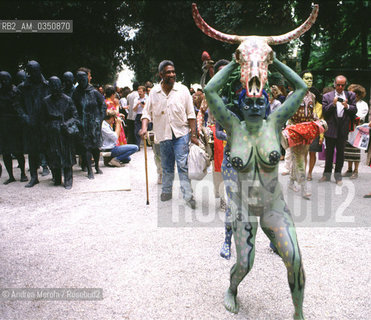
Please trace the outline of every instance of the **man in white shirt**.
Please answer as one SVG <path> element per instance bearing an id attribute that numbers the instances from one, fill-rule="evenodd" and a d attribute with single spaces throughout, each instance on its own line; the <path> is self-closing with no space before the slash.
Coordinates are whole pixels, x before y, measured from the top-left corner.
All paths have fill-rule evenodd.
<path id="1" fill-rule="evenodd" d="M 127 102 L 129 107 L 126 122 L 127 126 L 127 130 L 128 136 L 127 134 L 128 143 L 131 144 L 135 144 L 136 141 L 135 136 L 135 131 L 134 133 L 135 128 L 135 124 L 136 112 L 134 111 L 135 101 L 140 98 L 137 89 L 138 91 L 139 83 L 134 81 L 133 86 L 133 90 L 127 97 Z"/>
<path id="2" fill-rule="evenodd" d="M 140 151 L 141 137 L 139 133 L 141 129 L 141 119 L 143 111 L 147 97 L 146 98 L 145 92 L 146 90 L 144 86 L 139 86 L 137 90 L 139 96 L 134 101 L 134 105 L 133 110 L 136 114 L 134 125 L 135 143 L 138 147 Z"/>
<path id="3" fill-rule="evenodd" d="M 138 147 L 133 144 L 129 144 L 117 146 L 116 145 L 118 138 L 122 129 L 121 122 L 122 120 L 116 116 L 116 111 L 112 110 L 107 110 L 106 114 L 102 123 L 102 137 L 103 141 L 101 150 L 104 152 L 111 152 L 112 160 L 108 164 L 108 165 L 117 167 L 121 167 L 121 163 L 127 163 L 131 161 L 130 155 L 138 151 Z M 115 132 L 112 128 L 114 123 L 116 123 Z"/>
<path id="4" fill-rule="evenodd" d="M 163 172 L 161 201 L 169 201 L 172 197 L 172 188 L 174 177 L 174 166 L 176 160 L 182 193 L 187 205 L 194 209 L 195 203 L 190 181 L 188 177 L 188 166 L 187 161 L 189 149 L 188 145 L 190 138 L 193 143 L 198 144 L 196 132 L 196 119 L 191 96 L 187 87 L 179 83 L 175 82 L 176 77 L 175 68 L 173 62 L 168 60 L 163 60 L 159 65 L 159 73 L 162 81 L 152 89 L 143 111 L 142 122 L 141 137 L 146 136 L 148 123 L 153 121 L 153 130 L 157 140 L 160 144 L 162 172 Z"/>

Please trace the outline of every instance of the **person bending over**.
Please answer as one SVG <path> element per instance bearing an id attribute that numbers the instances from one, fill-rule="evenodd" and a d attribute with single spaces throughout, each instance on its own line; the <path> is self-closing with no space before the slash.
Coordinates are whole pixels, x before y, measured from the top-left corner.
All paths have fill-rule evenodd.
<path id="1" fill-rule="evenodd" d="M 131 144 L 122 145 L 118 146 L 116 145 L 122 129 L 121 120 L 120 118 L 116 116 L 116 110 L 107 110 L 104 120 L 102 124 L 102 136 L 103 140 L 102 151 L 105 152 L 111 152 L 112 160 L 108 163 L 110 166 L 121 167 L 121 163 L 127 163 L 131 161 L 130 155 L 131 155 L 139 150 L 138 146 Z M 116 122 L 115 130 L 111 129 Z"/>

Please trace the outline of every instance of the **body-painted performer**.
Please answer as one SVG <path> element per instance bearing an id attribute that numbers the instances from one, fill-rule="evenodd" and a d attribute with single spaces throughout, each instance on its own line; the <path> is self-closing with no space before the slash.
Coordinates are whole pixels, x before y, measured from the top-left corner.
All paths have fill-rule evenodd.
<path id="1" fill-rule="evenodd" d="M 72 188 L 73 180 L 73 172 L 72 167 L 76 162 L 73 139 L 73 135 L 66 127 L 71 126 L 78 127 L 78 114 L 72 99 L 62 92 L 62 84 L 60 79 L 53 75 L 49 80 L 50 92 L 51 94 L 44 98 L 42 104 L 41 115 L 46 141 L 45 145 L 48 162 L 53 174 L 54 182 L 55 187 L 61 185 L 62 181 L 62 170 L 64 177 L 64 187 L 68 190 Z"/>
<path id="2" fill-rule="evenodd" d="M 102 143 L 101 138 L 101 126 L 106 110 L 106 105 L 104 101 L 104 97 L 91 85 L 89 83 L 89 74 L 88 69 L 80 68 L 77 72 L 76 79 L 79 84 L 73 93 L 72 98 L 76 107 L 82 127 L 81 130 L 80 153 L 84 156 L 87 167 L 88 175 L 88 179 L 94 179 L 94 175 L 92 169 L 91 159 L 93 154 L 94 159 L 96 174 L 103 174 L 99 167 L 100 148 Z"/>
<path id="3" fill-rule="evenodd" d="M 18 112 L 23 122 L 23 131 L 24 153 L 28 153 L 28 159 L 31 178 L 29 182 L 25 187 L 29 188 L 34 186 L 39 183 L 37 170 L 38 170 L 40 158 L 40 154 L 44 151 L 44 138 L 42 132 L 42 125 L 40 122 L 40 114 L 42 101 L 49 93 L 48 83 L 42 74 L 40 64 L 36 61 L 33 60 L 28 62 L 26 68 L 28 76 L 18 87 L 19 93 L 19 99 Z M 43 160 L 43 174 L 47 175 L 49 171 L 48 170 L 45 162 Z"/>
<path id="4" fill-rule="evenodd" d="M 307 190 L 306 180 L 305 175 L 305 160 L 309 151 L 309 143 L 302 143 L 291 147 L 292 163 L 290 173 L 290 177 L 289 188 L 295 191 L 299 191 L 298 190 L 295 185 L 295 180 L 300 186 L 301 192 L 301 196 L 305 199 L 309 200 L 311 195 Z M 308 72 L 305 72 L 301 74 L 303 80 L 306 84 L 308 89 L 301 103 L 299 108 L 293 116 L 288 120 L 288 125 L 294 125 L 306 122 L 312 122 L 319 118 L 314 113 L 315 99 L 315 95 L 311 92 L 309 90 L 312 85 L 313 79 L 312 75 Z"/>
<path id="5" fill-rule="evenodd" d="M 271 115 L 267 120 L 263 120 L 268 102 L 266 98 L 248 98 L 245 89 L 240 96 L 239 103 L 244 119 L 242 122 L 224 106 L 223 100 L 219 97 L 218 92 L 223 86 L 231 73 L 239 66 L 234 60 L 213 78 L 205 88 L 205 92 L 209 107 L 218 121 L 222 124 L 227 133 L 231 148 L 229 155 L 232 165 L 236 171 L 237 183 L 232 183 L 236 179 L 231 179 L 231 197 L 230 205 L 232 216 L 232 227 L 236 245 L 237 261 L 231 271 L 230 286 L 225 295 L 225 307 L 232 312 L 238 312 L 238 307 L 236 299 L 238 285 L 250 270 L 254 260 L 254 246 L 257 227 L 257 214 L 261 215 L 260 223 L 263 230 L 276 247 L 287 268 L 289 282 L 297 318 L 302 318 L 302 307 L 304 288 L 304 274 L 294 224 L 290 213 L 283 198 L 281 188 L 278 182 L 278 166 L 280 155 L 280 130 L 285 121 L 294 114 L 306 92 L 306 84 L 290 69 L 275 59 L 273 63 L 280 72 L 292 83 L 296 90 L 284 103 L 281 108 Z"/>
<path id="6" fill-rule="evenodd" d="M 258 221 L 257 216 L 260 216 L 260 223 L 263 230 L 276 247 L 287 268 L 288 280 L 295 309 L 294 319 L 304 319 L 302 309 L 305 278 L 293 220 L 283 198 L 281 187 L 278 183 L 278 165 L 280 157 L 280 132 L 283 125 L 297 110 L 307 91 L 307 86 L 296 73 L 276 59 L 269 45 L 284 43 L 297 38 L 311 27 L 318 13 L 318 6 L 315 6 L 309 18 L 298 28 L 286 34 L 278 36 L 262 37 L 253 36 L 245 37 L 224 34 L 208 26 L 198 13 L 197 7 L 193 3 L 193 16 L 198 27 L 207 35 L 223 42 L 240 43 L 236 51 L 234 60 L 211 79 L 205 89 L 205 95 L 211 111 L 226 131 L 231 148 L 229 156 L 233 167 L 236 169 L 237 183 L 231 182 L 233 192 L 230 205 L 232 216 L 232 229 L 236 245 L 237 261 L 231 270 L 230 285 L 225 295 L 224 302 L 227 310 L 237 313 L 239 308 L 236 300 L 238 285 L 251 269 L 254 261 L 255 239 Z M 295 90 L 279 109 L 264 120 L 268 101 L 262 93 L 267 77 L 268 65 L 272 63 L 276 68 L 291 84 Z M 243 116 L 242 121 L 225 107 L 224 103 L 218 92 L 226 83 L 229 77 L 240 64 L 241 66 L 241 81 L 245 89 L 239 95 L 238 104 Z"/>
<path id="7" fill-rule="evenodd" d="M 12 154 L 14 154 L 18 161 L 19 167 L 21 171 L 21 176 L 20 181 L 24 182 L 28 180 L 28 179 L 25 173 L 25 159 L 23 153 L 23 142 L 22 129 L 23 125 L 17 111 L 17 100 L 18 90 L 12 83 L 12 77 L 7 71 L 1 71 L 0 75 L 0 139 L 1 151 L 3 155 L 3 159 L 9 178 L 3 183 L 6 185 L 12 182 L 16 181 L 13 173 Z"/>

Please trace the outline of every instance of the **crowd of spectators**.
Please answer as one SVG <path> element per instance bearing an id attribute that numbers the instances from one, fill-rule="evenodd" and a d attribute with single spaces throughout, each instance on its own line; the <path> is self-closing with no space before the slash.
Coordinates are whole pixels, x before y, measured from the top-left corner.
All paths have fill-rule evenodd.
<path id="1" fill-rule="evenodd" d="M 15 181 L 12 160 L 16 158 L 21 172 L 20 181 L 24 182 L 28 181 L 24 154 L 28 154 L 29 167 L 31 179 L 25 187 L 32 187 L 38 183 L 38 168 L 42 165 L 42 175 L 48 175 L 50 168 L 55 186 L 61 184 L 61 174 L 64 173 L 64 186 L 69 190 L 72 186 L 72 167 L 77 161 L 90 180 L 95 177 L 92 168 L 94 164 L 96 174 L 104 173 L 98 165 L 102 155 L 104 166 L 120 167 L 131 160 L 130 155 L 140 150 L 143 136 L 143 118 L 148 126 L 149 137 L 152 142 L 158 174 L 158 183 L 162 185 L 163 175 L 163 164 L 161 158 L 161 141 L 174 138 L 176 131 L 173 127 L 175 119 L 168 118 L 173 137 L 162 138 L 167 128 L 153 128 L 152 120 L 148 113 L 147 102 L 153 109 L 155 96 L 164 92 L 161 86 L 167 78 L 164 74 L 158 90 L 149 80 L 143 86 L 134 81 L 132 90 L 128 87 L 121 88 L 110 85 L 91 85 L 92 70 L 82 67 L 74 74 L 68 70 L 59 78 L 54 76 L 47 80 L 42 75 L 40 65 L 35 61 L 31 61 L 27 64 L 26 71 L 20 70 L 16 75 L 13 82 L 11 75 L 5 71 L 0 71 L 0 151 L 3 155 L 3 161 L 9 176 L 4 185 Z M 319 135 L 309 144 L 305 143 L 281 150 L 281 160 L 285 159 L 285 169 L 281 175 L 290 174 L 290 189 L 297 191 L 296 182 L 301 188 L 302 197 L 309 199 L 310 195 L 306 188 L 306 181 L 312 181 L 312 173 L 318 154 L 325 153 L 326 165 L 320 182 L 329 181 L 334 162 L 336 183 L 341 184 L 342 176 L 357 180 L 360 157 L 360 150 L 352 146 L 347 140 L 350 124 L 360 125 L 366 121 L 369 111 L 367 103 L 362 100 L 367 93 L 361 85 L 351 84 L 346 92 L 347 81 L 345 77 L 340 75 L 334 79 L 334 86 L 324 88 L 322 93 L 313 86 L 313 75 L 307 69 L 301 75 L 308 88 L 308 92 L 297 112 L 287 123 L 288 126 L 325 118 L 329 127 L 327 131 Z M 192 131 L 198 138 L 202 127 L 210 128 L 215 152 L 212 156 L 215 188 L 215 197 L 222 197 L 222 207 L 225 207 L 225 202 L 220 169 L 223 158 L 223 143 L 219 138 L 223 132 L 207 109 L 207 105 L 202 88 L 191 88 L 187 91 L 195 118 L 199 113 L 195 134 L 192 130 L 189 121 L 185 125 L 184 132 Z M 291 89 L 281 84 L 275 83 L 267 90 L 270 105 L 267 115 L 276 111 L 282 105 Z M 343 162 L 348 161 L 348 170 L 342 175 Z M 150 93 L 153 86 L 156 92 L 150 100 Z M 169 92 L 179 90 L 176 84 Z M 186 119 L 191 120 L 193 116 L 188 114 Z M 193 199 L 188 192 L 186 198 Z M 170 194 L 169 187 L 164 194 Z M 174 108 L 178 108 L 175 101 Z"/>

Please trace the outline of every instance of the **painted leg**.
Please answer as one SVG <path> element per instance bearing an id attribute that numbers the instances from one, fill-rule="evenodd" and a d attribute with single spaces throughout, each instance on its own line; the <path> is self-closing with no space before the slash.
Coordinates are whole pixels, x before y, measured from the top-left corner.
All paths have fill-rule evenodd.
<path id="1" fill-rule="evenodd" d="M 14 175 L 13 174 L 12 159 L 11 154 L 3 154 L 3 160 L 7 171 L 9 176 L 8 181 L 7 179 L 4 183 L 4 185 L 6 185 L 15 181 Z"/>
<path id="2" fill-rule="evenodd" d="M 39 154 L 29 154 L 28 157 L 30 172 L 31 178 L 29 183 L 25 185 L 26 188 L 30 188 L 34 186 L 39 183 L 37 172 L 37 170 L 39 166 Z"/>
<path id="3" fill-rule="evenodd" d="M 54 180 L 54 186 L 58 186 L 61 185 L 61 168 L 51 168 L 52 173 Z"/>
<path id="4" fill-rule="evenodd" d="M 94 179 L 94 175 L 92 170 L 92 166 L 91 159 L 92 155 L 90 151 L 86 151 L 85 154 L 85 160 L 87 168 L 88 175 L 88 179 Z"/>
<path id="5" fill-rule="evenodd" d="M 231 240 L 233 232 L 232 233 L 232 228 L 231 226 L 226 224 L 225 227 L 225 240 L 223 244 L 219 255 L 227 260 L 229 260 L 231 256 Z"/>
<path id="6" fill-rule="evenodd" d="M 21 177 L 20 181 L 23 182 L 29 181 L 28 180 L 28 179 L 25 172 L 25 159 L 24 155 L 20 153 L 15 155 L 17 159 L 19 167 L 21 171 Z"/>
<path id="7" fill-rule="evenodd" d="M 68 167 L 64 168 L 64 188 L 68 190 L 72 188 L 73 178 L 73 174 L 72 167 Z"/>
<path id="8" fill-rule="evenodd" d="M 262 229 L 271 241 L 276 247 L 287 269 L 288 280 L 295 310 L 294 319 L 304 319 L 302 307 L 303 305 L 305 278 L 304 270 L 302 264 L 301 255 L 297 240 L 295 227 L 290 213 L 283 199 L 277 199 L 272 210 L 272 211 L 264 214 L 260 219 Z"/>
<path id="9" fill-rule="evenodd" d="M 224 152 L 223 160 L 222 164 L 221 169 L 226 196 L 226 208 L 225 215 L 226 213 L 225 224 L 225 240 L 220 253 L 221 256 L 229 261 L 231 254 L 231 240 L 233 232 L 231 228 L 232 219 L 230 206 L 231 204 L 231 200 L 233 196 L 233 186 L 237 185 L 238 181 L 236 172 L 231 165 L 229 159 L 230 154 L 229 147 L 225 147 Z"/>
<path id="10" fill-rule="evenodd" d="M 230 285 L 225 294 L 224 300 L 224 304 L 227 310 L 233 313 L 238 313 L 239 307 L 237 300 L 237 290 L 240 283 L 251 269 L 253 265 L 255 254 L 255 237 L 258 223 L 237 221 L 233 225 L 233 232 L 236 248 L 237 259 L 235 265 L 231 268 L 230 277 Z"/>
<path id="11" fill-rule="evenodd" d="M 237 258 L 235 263 L 230 272 L 230 285 L 225 294 L 224 303 L 227 310 L 234 313 L 238 313 L 239 309 L 237 301 L 237 290 L 240 283 L 251 269 L 253 265 L 255 253 L 255 237 L 257 229 L 257 222 L 256 217 L 252 216 L 250 218 L 247 208 L 244 208 L 242 202 L 241 187 L 239 186 L 236 193 L 232 191 L 230 205 L 232 216 L 232 227 L 236 250 L 236 254 Z"/>
<path id="12" fill-rule="evenodd" d="M 94 158 L 96 174 L 103 174 L 103 172 L 99 167 L 100 154 L 100 150 L 98 149 L 93 149 L 92 152 L 93 158 Z"/>

